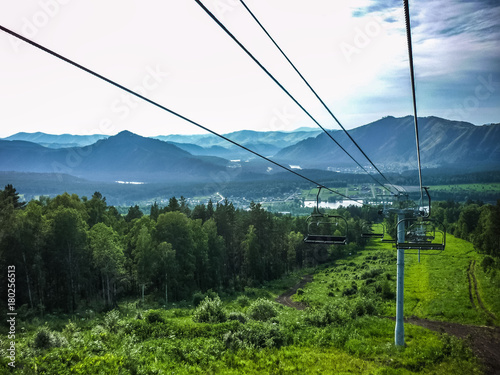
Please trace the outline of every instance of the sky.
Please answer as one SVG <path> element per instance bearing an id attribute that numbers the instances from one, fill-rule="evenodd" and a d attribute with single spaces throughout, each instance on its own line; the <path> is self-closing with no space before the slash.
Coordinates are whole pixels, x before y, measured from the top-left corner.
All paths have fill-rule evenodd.
<path id="1" fill-rule="evenodd" d="M 264 131 L 290 131 L 298 127 L 318 127 L 245 53 L 205 12 L 194 0 L 110 0 L 104 1 L 52 0 L 18 1 L 0 0 L 0 24 L 163 105 L 168 108 L 219 133 L 245 129 Z M 357 0 L 245 0 L 246 4 L 253 12 L 346 129 L 363 125 L 389 115 L 398 117 L 413 114 L 403 6 L 401 1 Z M 52 56 L 0 31 L 0 138 L 19 132 L 43 132 L 53 134 L 115 134 L 125 129 L 144 136 L 205 133 L 201 129 L 130 95 Z M 419 116 L 436 116 L 479 124 L 500 123 L 500 1 L 421 0 L 417 2 L 410 1 L 410 11 Z M 203 0 L 205 5 L 311 114 L 325 129 L 340 129 L 276 49 L 238 0 Z"/>

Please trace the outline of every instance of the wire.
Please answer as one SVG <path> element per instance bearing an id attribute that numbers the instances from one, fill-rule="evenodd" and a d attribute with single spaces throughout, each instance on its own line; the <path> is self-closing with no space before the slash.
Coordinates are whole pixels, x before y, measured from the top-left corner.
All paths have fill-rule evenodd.
<path id="1" fill-rule="evenodd" d="M 212 130 L 166 107 L 130 89 L 94 71 L 72 60 L 63 56 L 56 52 L 33 41 L 1 25 L 0 26 L 0 30 L 1 30 L 37 48 L 74 66 L 108 83 L 157 107 L 175 116 L 200 128 L 210 133 L 223 139 L 228 142 L 245 150 L 281 168 L 299 177 L 325 189 L 329 191 L 345 198 L 365 205 L 366 204 L 358 199 L 352 198 L 339 192 L 325 186 L 313 180 L 258 153 Z"/>
<path id="2" fill-rule="evenodd" d="M 380 170 L 376 166 L 372 161 L 361 148 L 358 144 L 344 127 L 317 93 L 284 52 L 273 38 L 245 3 L 243 0 L 240 0 L 241 3 L 248 12 L 259 26 L 272 42 L 295 71 L 328 112 L 341 128 L 348 137 L 368 161 L 390 186 L 393 186 Z M 384 186 L 384 188 L 392 194 L 393 194 L 389 189 Z"/>
<path id="3" fill-rule="evenodd" d="M 219 27 L 225 31 L 228 36 L 230 36 L 237 45 L 246 52 L 249 57 L 272 79 L 302 110 L 314 122 L 327 134 L 330 139 L 334 142 L 365 172 L 378 184 L 382 186 L 384 189 L 388 189 L 370 174 L 353 156 L 338 143 L 328 131 L 324 129 L 318 121 L 305 109 L 275 77 L 262 65 L 258 59 L 254 57 L 252 53 L 224 26 L 214 14 L 207 8 L 204 5 L 200 0 L 195 0 L 196 3 L 216 22 Z"/>
<path id="4" fill-rule="evenodd" d="M 411 35 L 411 30 L 409 10 L 408 0 L 403 0 L 404 6 L 405 19 L 407 39 L 409 57 L 410 73 L 412 92 L 413 105 L 414 115 L 415 133 L 417 153 L 417 158 L 419 178 L 420 190 L 420 205 L 424 204 L 423 203 L 423 191 L 422 174 L 421 167 L 420 150 L 419 143 L 418 120 L 417 114 L 416 95 L 414 73 L 413 57 Z"/>

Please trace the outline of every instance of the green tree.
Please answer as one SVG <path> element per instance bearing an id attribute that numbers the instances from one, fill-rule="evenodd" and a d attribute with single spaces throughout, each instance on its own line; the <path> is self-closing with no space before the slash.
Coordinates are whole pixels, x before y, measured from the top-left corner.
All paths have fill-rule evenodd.
<path id="1" fill-rule="evenodd" d="M 0 200 L 13 205 L 14 209 L 18 209 L 23 208 L 26 204 L 26 202 L 20 202 L 20 198 L 18 193 L 14 187 L 10 184 L 9 184 L 5 186 L 4 190 L 0 190 Z"/>
<path id="2" fill-rule="evenodd" d="M 150 218 L 155 221 L 156 221 L 160 213 L 160 209 L 156 201 L 155 201 L 153 205 L 151 206 L 150 213 Z"/>
<path id="3" fill-rule="evenodd" d="M 114 296 L 111 292 L 113 282 L 116 282 L 123 269 L 124 258 L 123 249 L 120 243 L 117 233 L 111 228 L 102 223 L 97 223 L 90 231 L 90 242 L 94 263 L 101 273 L 103 280 L 103 299 L 105 299 L 108 306 L 112 306 L 114 302 Z"/>
<path id="4" fill-rule="evenodd" d="M 55 272 L 52 281 L 52 293 L 66 300 L 66 305 L 70 312 L 76 308 L 76 299 L 79 285 L 85 285 L 83 276 L 88 265 L 89 256 L 87 244 L 87 223 L 82 217 L 81 212 L 75 208 L 68 208 L 61 205 L 50 211 L 48 215 L 51 225 L 49 236 L 49 243 L 48 252 L 44 255 L 48 259 L 47 267 Z M 54 298 L 56 303 L 58 298 Z"/>
<path id="5" fill-rule="evenodd" d="M 107 207 L 106 198 L 102 196 L 102 194 L 96 191 L 93 195 L 91 199 L 84 203 L 88 214 L 88 218 L 87 222 L 90 228 L 91 227 L 100 222 L 105 222 L 105 215 Z"/>
<path id="6" fill-rule="evenodd" d="M 257 236 L 255 228 L 253 225 L 250 225 L 243 241 L 242 245 L 244 256 L 244 268 L 247 278 L 259 282 L 263 280 L 263 263 Z"/>
<path id="7" fill-rule="evenodd" d="M 225 268 L 224 259 L 225 261 L 225 243 L 223 238 L 218 235 L 216 223 L 212 218 L 203 224 L 203 230 L 205 233 L 207 238 L 208 254 L 208 282 L 209 288 L 215 288 L 220 287 L 223 280 L 223 276 Z"/>
<path id="8" fill-rule="evenodd" d="M 141 293 L 143 303 L 144 301 L 145 286 L 151 282 L 151 270 L 155 267 L 157 260 L 154 256 L 153 243 L 151 236 L 147 227 L 146 226 L 142 226 L 139 232 L 135 245 L 134 257 L 136 269 L 137 279 L 138 282 L 141 286 Z"/>
<path id="9" fill-rule="evenodd" d="M 140 219 L 143 215 L 143 214 L 138 205 L 136 205 L 130 207 L 126 216 L 125 217 L 125 221 L 127 222 L 131 222 L 135 219 Z"/>
<path id="10" fill-rule="evenodd" d="M 177 211 L 160 214 L 157 221 L 155 238 L 157 243 L 166 242 L 171 244 L 176 256 L 176 261 L 178 265 L 178 283 L 179 287 L 176 291 L 178 298 L 186 298 L 190 296 L 195 287 L 195 278 L 196 260 L 194 252 L 195 243 L 193 239 L 192 227 L 190 224 L 190 219 L 184 214 Z"/>

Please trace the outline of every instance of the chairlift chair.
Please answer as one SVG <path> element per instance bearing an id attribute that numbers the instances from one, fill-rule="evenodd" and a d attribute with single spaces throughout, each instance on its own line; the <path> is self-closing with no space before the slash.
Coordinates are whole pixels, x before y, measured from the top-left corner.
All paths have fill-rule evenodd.
<path id="1" fill-rule="evenodd" d="M 362 234 L 361 232 L 361 238 L 368 238 L 368 239 L 372 238 L 379 239 L 383 239 L 385 234 L 385 229 L 383 223 L 379 223 L 382 224 L 382 231 L 370 232 L 371 229 L 367 222 L 364 226 L 363 230 L 364 230 Z"/>
<path id="2" fill-rule="evenodd" d="M 399 221 L 398 226 L 404 221 L 406 228 L 404 241 L 398 240 L 396 246 L 398 249 L 413 250 L 431 250 L 442 251 L 445 249 L 446 241 L 446 231 L 443 224 L 433 219 L 427 218 L 407 218 Z"/>
<path id="3" fill-rule="evenodd" d="M 323 213 L 320 212 L 319 207 L 319 198 L 321 187 L 318 187 L 318 192 L 316 202 L 316 213 L 311 214 L 306 220 L 308 233 L 304 239 L 304 243 L 313 244 L 342 245 L 347 245 L 347 221 L 343 216 Z M 341 231 L 341 235 L 334 235 L 337 230 Z"/>

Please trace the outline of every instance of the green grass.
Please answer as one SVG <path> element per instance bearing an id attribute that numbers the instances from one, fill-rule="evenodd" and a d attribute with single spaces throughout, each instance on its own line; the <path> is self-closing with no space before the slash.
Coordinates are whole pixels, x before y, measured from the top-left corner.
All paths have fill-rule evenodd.
<path id="1" fill-rule="evenodd" d="M 420 264 L 417 255 L 405 255 L 406 264 L 405 271 L 405 315 L 438 320 L 469 324 L 483 325 L 488 323 L 490 319 L 481 309 L 473 307 L 470 301 L 467 271 L 470 261 L 476 260 L 476 264 L 480 264 L 484 256 L 475 252 L 472 244 L 448 234 L 446 248 L 440 255 L 427 256 L 422 252 Z M 500 309 L 500 303 L 498 303 L 498 286 L 492 285 L 487 275 L 480 271 L 480 267 L 476 265 L 476 277 L 478 281 L 481 298 L 493 313 L 498 316 Z"/>

